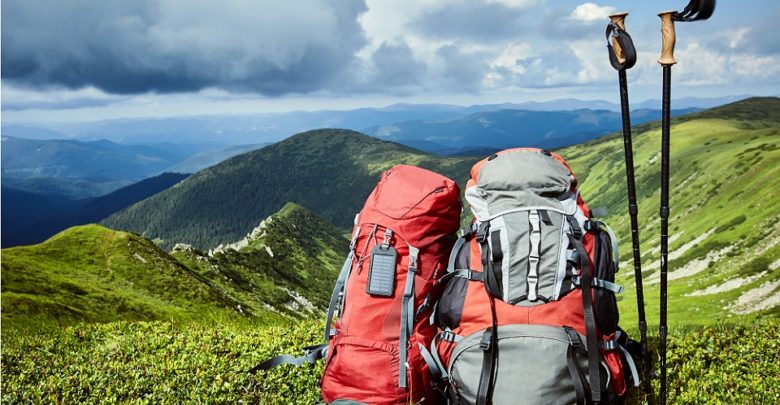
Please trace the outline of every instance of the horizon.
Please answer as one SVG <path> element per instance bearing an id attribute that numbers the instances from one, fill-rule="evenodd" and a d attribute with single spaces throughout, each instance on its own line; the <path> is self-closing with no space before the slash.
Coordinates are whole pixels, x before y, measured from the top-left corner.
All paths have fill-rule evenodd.
<path id="1" fill-rule="evenodd" d="M 608 13 L 624 10 L 613 2 L 514 0 L 391 2 L 372 0 L 335 3 L 307 0 L 305 6 L 234 1 L 218 6 L 206 2 L 186 7 L 174 0 L 148 3 L 100 3 L 87 0 L 65 4 L 39 1 L 4 4 L 2 16 L 2 124 L 31 125 L 98 122 L 111 120 L 243 115 L 387 108 L 397 105 L 441 104 L 462 107 L 496 104 L 541 103 L 565 99 L 618 103 L 617 76 L 607 61 L 603 30 Z M 780 95 L 780 47 L 775 36 L 759 34 L 772 30 L 772 22 L 780 13 L 780 5 L 764 0 L 750 8 L 720 2 L 718 12 L 706 23 L 678 24 L 672 100 Z M 660 69 L 655 61 L 660 43 L 658 10 L 683 7 L 679 2 L 666 1 L 632 5 L 626 25 L 638 50 L 638 63 L 628 74 L 632 106 L 660 99 Z M 74 24 L 83 26 L 84 33 L 73 29 Z"/>

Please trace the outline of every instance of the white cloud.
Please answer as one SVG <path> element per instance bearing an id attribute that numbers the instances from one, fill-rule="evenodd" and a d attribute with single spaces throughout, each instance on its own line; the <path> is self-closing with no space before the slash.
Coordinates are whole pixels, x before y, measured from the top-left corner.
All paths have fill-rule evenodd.
<path id="1" fill-rule="evenodd" d="M 588 2 L 589 3 L 584 3 L 576 7 L 569 17 L 571 19 L 589 23 L 597 21 L 606 21 L 608 15 L 616 12 L 616 8 L 609 6 L 600 6 L 594 3 Z"/>

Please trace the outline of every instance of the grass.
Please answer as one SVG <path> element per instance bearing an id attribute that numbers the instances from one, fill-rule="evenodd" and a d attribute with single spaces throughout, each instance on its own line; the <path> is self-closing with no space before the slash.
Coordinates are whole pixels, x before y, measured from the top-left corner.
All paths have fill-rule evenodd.
<path id="1" fill-rule="evenodd" d="M 38 245 L 2 249 L 2 317 L 4 325 L 26 323 L 33 319 L 55 319 L 62 323 L 75 321 L 108 322 L 120 320 L 193 320 L 225 317 L 271 319 L 310 316 L 326 308 L 330 293 L 329 287 L 335 280 L 348 244 L 337 229 L 303 207 L 289 203 L 282 211 L 268 220 L 260 235 L 253 236 L 247 246 L 237 251 L 229 249 L 211 256 L 193 249 L 183 249 L 170 254 L 160 249 L 150 241 L 132 233 L 114 231 L 95 224 L 71 228 Z M 305 297 L 307 301 L 293 299 L 289 290 Z"/>
<path id="2" fill-rule="evenodd" d="M 299 354 L 304 346 L 320 342 L 322 325 L 319 321 L 305 321 L 282 325 L 230 320 L 209 322 L 127 322 L 78 324 L 62 327 L 47 326 L 3 328 L 2 337 L 3 403 L 135 403 L 139 404 L 214 403 L 312 404 L 319 401 L 319 381 L 324 362 L 298 367 L 284 366 L 254 375 L 245 374 L 247 370 L 263 360 L 282 353 Z M 670 403 L 678 404 L 715 403 L 776 403 L 780 395 L 780 374 L 778 321 L 749 325 L 719 324 L 703 327 L 674 328 L 670 334 L 668 359 Z M 637 392 L 632 392 L 630 403 L 640 403 Z"/>
<path id="3" fill-rule="evenodd" d="M 780 185 L 780 149 L 772 147 L 780 143 L 780 122 L 775 113 L 763 114 L 764 110 L 776 110 L 780 101 L 758 99 L 676 119 L 671 130 L 670 251 L 680 253 L 668 263 L 670 272 L 691 267 L 696 260 L 704 261 L 706 269 L 669 282 L 669 321 L 684 324 L 708 324 L 736 317 L 724 309 L 742 294 L 780 276 L 777 271 L 769 271 L 769 265 L 780 258 L 777 234 L 780 229 L 780 199 L 775 198 L 775 191 Z M 612 136 L 559 151 L 567 159 L 580 180 L 582 194 L 591 207 L 606 207 L 610 215 L 605 219 L 620 236 L 621 268 L 617 281 L 627 287 L 619 303 L 624 328 L 637 322 L 631 245 L 624 172 L 622 137 Z M 642 259 L 648 320 L 657 326 L 659 294 L 658 284 L 648 283 L 659 269 L 659 188 L 660 130 L 654 125 L 644 125 L 634 131 L 634 145 Z M 760 279 L 732 290 L 713 294 L 692 296 L 692 292 L 766 270 Z M 761 318 L 778 316 L 777 307 L 743 316 L 747 322 Z M 759 111 L 749 127 L 742 122 L 748 111 Z M 703 235 L 707 236 L 694 244 Z"/>

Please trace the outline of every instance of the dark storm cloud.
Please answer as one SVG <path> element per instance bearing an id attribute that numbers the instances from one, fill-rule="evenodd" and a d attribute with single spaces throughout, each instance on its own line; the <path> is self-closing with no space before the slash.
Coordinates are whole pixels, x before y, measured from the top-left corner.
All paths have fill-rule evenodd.
<path id="1" fill-rule="evenodd" d="M 421 77 L 425 74 L 427 67 L 424 63 L 415 58 L 411 49 L 405 41 L 393 43 L 382 43 L 372 55 L 372 59 L 375 70 L 375 75 L 371 78 L 371 82 L 381 86 L 394 87 L 400 90 L 406 87 L 413 87 L 419 84 Z"/>
<path id="2" fill-rule="evenodd" d="M 304 0 L 291 2 L 236 0 L 216 2 L 190 0 L 94 1 L 81 0 L 71 1 L 24 0 L 3 3 L 2 22 L 2 78 L 13 84 L 38 88 L 57 86 L 72 88 L 93 86 L 110 93 L 128 94 L 147 92 L 183 92 L 215 87 L 238 92 L 256 92 L 268 95 L 325 90 L 338 85 L 333 79 L 354 62 L 356 52 L 365 45 L 366 39 L 357 18 L 367 9 L 362 0 Z"/>
<path id="3" fill-rule="evenodd" d="M 447 87 L 454 89 L 472 92 L 477 92 L 482 85 L 482 81 L 489 69 L 484 55 L 463 52 L 457 47 L 453 45 L 445 45 L 438 49 L 436 54 L 443 62 L 443 67 L 442 78 L 447 81 Z"/>
<path id="4" fill-rule="evenodd" d="M 470 1 L 462 3 L 443 3 L 440 8 L 424 13 L 410 23 L 410 28 L 420 34 L 431 38 L 442 39 L 462 39 L 488 42 L 521 37 L 534 23 L 533 15 L 526 10 L 514 9 L 498 3 L 485 4 L 477 1 Z"/>

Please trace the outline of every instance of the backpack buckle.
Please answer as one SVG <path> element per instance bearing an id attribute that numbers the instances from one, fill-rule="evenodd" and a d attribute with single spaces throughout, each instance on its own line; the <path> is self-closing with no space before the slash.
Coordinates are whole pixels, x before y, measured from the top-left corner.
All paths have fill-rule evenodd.
<path id="1" fill-rule="evenodd" d="M 595 231 L 599 230 L 600 228 L 598 221 L 588 220 L 584 222 L 584 229 L 586 232 Z"/>
<path id="2" fill-rule="evenodd" d="M 492 338 L 493 332 L 489 329 L 484 332 L 480 341 L 480 347 L 483 351 L 487 351 L 491 349 L 492 342 Z"/>
<path id="3" fill-rule="evenodd" d="M 477 230 L 476 236 L 476 240 L 480 243 L 484 243 L 487 241 L 487 237 L 489 229 L 489 222 L 485 221 L 487 222 L 482 222 L 479 226 Z"/>

